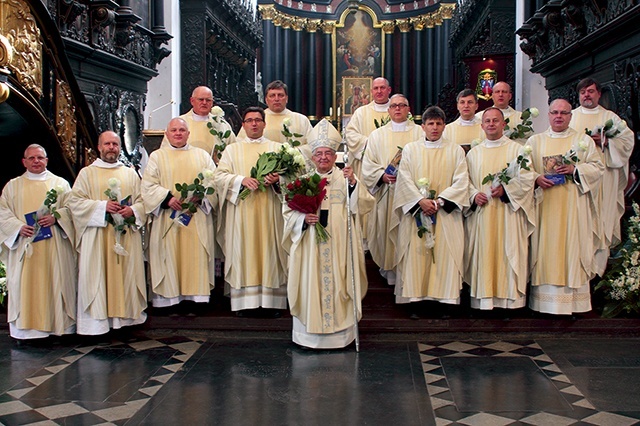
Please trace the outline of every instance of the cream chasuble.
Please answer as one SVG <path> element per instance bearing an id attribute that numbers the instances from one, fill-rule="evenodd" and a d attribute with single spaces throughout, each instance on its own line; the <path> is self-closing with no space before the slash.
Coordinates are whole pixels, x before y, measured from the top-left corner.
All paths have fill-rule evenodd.
<path id="1" fill-rule="evenodd" d="M 196 147 L 204 150 L 213 156 L 215 145 L 221 143 L 219 139 L 211 133 L 208 124 L 210 121 L 216 130 L 224 134 L 227 130 L 231 133 L 225 141 L 226 145 L 231 144 L 236 142 L 236 137 L 230 124 L 222 117 L 215 119 L 213 115 L 209 113 L 208 117 L 195 115 L 192 109 L 185 114 L 180 116 L 187 123 L 190 134 L 187 142 L 192 147 Z M 165 148 L 169 146 L 169 142 L 165 135 L 160 148 Z"/>
<path id="2" fill-rule="evenodd" d="M 140 192 L 140 179 L 133 170 L 119 163 L 110 164 L 97 159 L 93 164 L 81 170 L 74 184 L 69 206 L 72 211 L 77 236 L 76 247 L 79 254 L 78 305 L 78 334 L 104 334 L 112 328 L 142 323 L 146 319 L 147 295 L 140 228 L 146 223 L 146 216 Z M 130 196 L 131 206 L 135 214 L 136 224 L 120 236 L 120 243 L 129 255 L 119 255 L 115 253 L 116 233 L 114 226 L 106 222 L 106 190 L 110 188 L 108 182 L 112 177 L 120 182 L 120 201 Z"/>
<path id="3" fill-rule="evenodd" d="M 75 252 L 73 248 L 74 229 L 66 203 L 71 189 L 67 181 L 47 171 L 40 175 L 34 175 L 27 172 L 21 176 L 13 179 L 4 187 L 0 201 L 0 241 L 4 246 L 2 250 L 2 258 L 7 268 L 8 309 L 7 316 L 12 337 L 22 339 L 46 337 L 51 334 L 60 335 L 75 332 L 76 306 L 76 284 L 77 280 Z M 43 204 L 48 190 L 59 187 L 63 191 L 58 197 L 56 208 L 62 217 L 51 227 L 52 237 L 31 244 L 32 255 L 25 254 L 27 238 L 17 236 L 21 227 L 26 224 L 25 214 L 37 211 Z"/>
<path id="4" fill-rule="evenodd" d="M 361 301 L 367 290 L 367 279 L 359 222 L 360 217 L 373 207 L 374 199 L 367 191 L 362 182 L 357 184 L 351 195 L 352 219 L 348 218 L 346 205 L 347 189 L 346 181 L 340 169 L 334 167 L 330 173 L 320 176 L 328 178 L 327 193 L 320 210 L 328 210 L 327 231 L 330 235 L 329 241 L 317 244 L 315 236 L 315 229 L 311 226 L 302 231 L 305 214 L 290 210 L 285 204 L 283 208 L 285 219 L 285 244 L 289 252 L 288 296 L 291 313 L 299 323 L 300 327 L 294 324 L 293 341 L 301 345 L 316 348 L 335 348 L 347 346 L 354 338 L 353 329 L 354 321 L 353 300 L 357 301 L 358 321 L 362 316 Z M 352 239 L 351 243 L 354 256 L 356 295 L 353 294 L 347 221 L 351 219 Z"/>
<path id="5" fill-rule="evenodd" d="M 453 122 L 446 125 L 443 135 L 443 138 L 454 142 L 459 145 L 470 145 L 475 139 L 479 142 L 483 141 L 485 137 L 484 132 L 481 127 L 481 118 L 474 117 L 471 122 L 463 121 L 460 117 Z"/>
<path id="6" fill-rule="evenodd" d="M 256 141 L 242 140 L 226 149 L 214 176 L 217 191 L 219 195 L 221 217 L 218 223 L 218 232 L 225 257 L 225 279 L 231 299 L 232 310 L 250 309 L 260 307 L 286 309 L 286 256 L 282 247 L 283 220 L 280 200 L 272 187 L 263 192 L 259 190 L 254 191 L 244 200 L 239 199 L 238 195 L 241 189 L 241 182 L 244 177 L 250 177 L 251 168 L 255 166 L 260 153 L 279 151 L 281 144 L 262 138 Z"/>
<path id="7" fill-rule="evenodd" d="M 609 145 L 603 152 L 600 148 L 596 148 L 605 167 L 604 173 L 596 199 L 603 232 L 599 249 L 596 255 L 597 267 L 597 273 L 602 274 L 606 267 L 610 247 L 614 246 L 621 241 L 621 235 L 620 220 L 625 211 L 624 192 L 628 182 L 628 173 L 629 167 L 628 162 L 634 147 L 634 133 L 626 126 L 623 131 L 614 138 L 608 138 Z M 579 107 L 573 110 L 572 119 L 569 125 L 580 134 L 587 129 L 592 130 L 598 126 L 603 127 L 606 121 L 610 119 L 615 123 L 622 121 L 615 113 L 600 106 L 590 109 Z"/>
<path id="8" fill-rule="evenodd" d="M 397 242 L 396 267 L 397 274 L 395 291 L 397 303 L 406 303 L 414 301 L 430 299 L 446 303 L 459 303 L 459 294 L 462 286 L 464 235 L 462 209 L 468 205 L 468 174 L 464 150 L 458 145 L 443 139 L 435 142 L 419 141 L 410 143 L 405 146 L 399 170 L 394 201 L 394 216 L 392 220 L 392 237 Z M 417 183 L 420 178 L 429 178 L 431 189 L 436 191 L 436 198 L 441 198 L 455 204 L 455 208 L 449 214 L 441 207 L 436 214 L 436 223 L 434 227 L 435 245 L 431 250 L 426 248 L 425 238 L 419 238 L 415 218 L 409 210 L 422 199 Z"/>
<path id="9" fill-rule="evenodd" d="M 424 139 L 424 133 L 422 128 L 411 121 L 407 121 L 402 131 L 394 131 L 392 122 L 372 132 L 370 136 L 363 160 L 362 177 L 363 182 L 376 199 L 376 204 L 367 217 L 367 237 L 368 247 L 374 261 L 384 271 L 390 271 L 394 270 L 396 245 L 390 236 L 390 227 L 393 210 L 393 200 L 395 192 L 395 184 L 386 184 L 378 185 L 387 167 L 399 149 L 411 142 Z"/>
<path id="10" fill-rule="evenodd" d="M 465 270 L 464 281 L 470 285 L 471 307 L 481 309 L 525 307 L 526 301 L 526 290 L 528 275 L 528 239 L 536 224 L 533 188 L 536 175 L 529 162 L 530 171 L 521 168 L 518 176 L 512 178 L 503 188 L 510 201 L 506 204 L 498 198 L 493 198 L 485 205 L 465 209 Z M 490 194 L 491 183 L 481 184 L 485 176 L 498 173 L 509 163 L 516 161 L 523 146 L 505 137 L 495 141 L 485 141 L 468 152 L 467 159 L 470 183 L 469 192 L 469 201 L 472 207 L 475 196 L 481 192 Z"/>
<path id="11" fill-rule="evenodd" d="M 358 108 L 353 114 L 348 124 L 345 128 L 345 139 L 351 159 L 351 165 L 358 178 L 362 179 L 362 162 L 369 135 L 377 128 L 375 124 L 376 119 L 379 124 L 384 120 L 389 120 L 389 114 L 388 112 L 389 102 L 383 105 L 376 105 L 374 101 L 370 103 Z"/>
<path id="12" fill-rule="evenodd" d="M 599 234 L 599 218 L 596 208 L 593 191 L 599 187 L 604 168 L 593 139 L 570 128 L 560 134 L 550 130 L 533 136 L 527 142 L 533 147 L 532 158 L 533 166 L 537 173 L 544 171 L 543 156 L 563 155 L 572 148 L 577 152 L 579 159 L 576 168 L 579 178 L 579 182 L 568 181 L 564 184 L 554 186 L 546 190 L 536 189 L 538 216 L 538 224 L 531 238 L 531 295 L 529 304 L 532 309 L 547 313 L 568 314 L 590 310 L 589 280 L 595 276 L 594 253 Z M 551 287 L 564 287 L 563 293 L 554 293 L 560 290 Z M 580 148 L 581 143 L 586 149 Z"/>
<path id="13" fill-rule="evenodd" d="M 146 212 L 153 215 L 149 246 L 151 276 L 154 306 L 169 306 L 185 299 L 206 302 L 214 285 L 215 266 L 213 212 L 205 213 L 202 207 L 198 208 L 187 227 L 177 224 L 171 225 L 173 221 L 170 216 L 174 210 L 160 208 L 169 191 L 180 200 L 180 196 L 175 187 L 176 183 L 192 183 L 199 173 L 206 169 L 215 170 L 215 166 L 209 154 L 203 150 L 188 146 L 179 150 L 171 147 L 159 149 L 152 153 L 142 181 L 141 189 Z M 217 193 L 207 197 L 211 206 L 215 207 L 217 203 Z"/>

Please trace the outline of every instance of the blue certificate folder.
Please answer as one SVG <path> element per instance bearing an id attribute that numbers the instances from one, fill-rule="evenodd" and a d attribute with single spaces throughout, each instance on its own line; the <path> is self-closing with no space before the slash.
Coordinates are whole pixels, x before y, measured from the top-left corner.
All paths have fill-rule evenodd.
<path id="1" fill-rule="evenodd" d="M 50 227 L 40 227 L 40 229 L 36 236 L 33 240 L 33 242 L 37 242 L 42 240 L 52 238 L 52 232 Z M 36 211 L 29 213 L 25 214 L 25 218 L 28 226 L 36 226 Z"/>
<path id="2" fill-rule="evenodd" d="M 563 174 L 548 174 L 550 175 L 545 174 L 544 177 L 552 181 L 554 185 L 560 185 L 566 183 L 566 176 Z"/>
<path id="3" fill-rule="evenodd" d="M 187 226 L 188 226 L 191 220 L 192 216 L 188 214 L 183 213 L 182 215 L 181 213 L 179 220 L 182 225 Z M 178 212 L 174 210 L 173 210 L 170 216 L 171 220 L 172 218 L 173 220 Z"/>

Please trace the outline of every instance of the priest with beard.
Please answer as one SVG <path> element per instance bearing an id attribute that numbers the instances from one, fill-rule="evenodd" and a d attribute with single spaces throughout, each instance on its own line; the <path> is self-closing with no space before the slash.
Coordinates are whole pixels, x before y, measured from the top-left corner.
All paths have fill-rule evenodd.
<path id="1" fill-rule="evenodd" d="M 146 319 L 147 296 L 143 256 L 141 229 L 146 220 L 140 189 L 140 180 L 136 172 L 119 161 L 121 141 L 118 135 L 112 131 L 106 131 L 99 136 L 98 143 L 100 158 L 80 171 L 74 185 L 69 205 L 72 210 L 77 239 L 76 244 L 79 256 L 78 303 L 77 334 L 92 335 L 106 334 L 109 330 L 143 323 Z M 126 220 L 130 222 L 120 231 L 115 228 Z"/>

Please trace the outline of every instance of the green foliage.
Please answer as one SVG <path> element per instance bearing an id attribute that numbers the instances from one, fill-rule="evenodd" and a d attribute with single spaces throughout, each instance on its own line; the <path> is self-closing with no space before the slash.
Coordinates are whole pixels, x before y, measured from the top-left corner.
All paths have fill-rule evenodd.
<path id="1" fill-rule="evenodd" d="M 609 318 L 615 317 L 624 313 L 631 314 L 640 314 L 640 209 L 634 201 L 633 206 L 635 215 L 627 221 L 627 236 L 625 240 L 612 258 L 612 265 L 594 290 L 603 292 L 607 301 L 601 316 Z"/>
<path id="2" fill-rule="evenodd" d="M 46 197 L 43 204 L 47 209 L 51 215 L 53 215 L 56 220 L 60 219 L 61 217 L 55 206 L 58 198 L 58 192 L 56 188 L 52 188 L 46 193 Z"/>
<path id="3" fill-rule="evenodd" d="M 376 129 L 381 127 L 385 125 L 391 121 L 391 120 L 390 116 L 387 116 L 382 118 L 381 119 L 379 123 L 377 119 L 374 119 L 374 124 L 376 128 Z"/>
<path id="4" fill-rule="evenodd" d="M 292 147 L 296 147 L 301 145 L 301 142 L 296 138 L 300 138 L 304 136 L 301 134 L 296 133 L 292 133 L 289 128 L 284 122 L 283 124 L 283 130 L 280 132 L 286 137 L 287 141 Z"/>

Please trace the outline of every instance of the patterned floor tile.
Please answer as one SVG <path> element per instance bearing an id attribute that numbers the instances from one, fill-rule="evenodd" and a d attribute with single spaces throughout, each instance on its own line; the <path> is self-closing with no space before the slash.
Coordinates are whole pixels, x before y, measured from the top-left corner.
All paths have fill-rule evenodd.
<path id="1" fill-rule="evenodd" d="M 0 424 L 24 424 L 55 425 L 61 424 L 124 425 L 156 393 L 174 376 L 199 348 L 203 341 L 182 336 L 171 336 L 155 339 L 143 337 L 125 341 L 114 340 L 96 345 L 78 346 L 72 349 L 64 356 L 54 361 L 0 395 Z M 88 400 L 68 401 L 29 398 L 29 393 L 86 356 L 97 348 L 101 349 L 91 362 L 101 364 L 103 369 L 109 364 L 108 359 L 103 359 L 106 350 L 118 353 L 123 350 L 139 352 L 161 348 L 169 349 L 168 357 L 162 366 L 140 386 L 138 390 L 129 394 L 128 400 L 120 402 L 94 401 Z M 151 351 L 152 356 L 158 356 Z"/>
<path id="2" fill-rule="evenodd" d="M 591 423 L 595 425 L 602 426 L 629 426 L 633 425 L 638 424 L 638 420 L 633 418 L 628 417 L 612 413 L 602 412 L 598 413 L 584 419 L 582 419 L 586 422 Z"/>
<path id="3" fill-rule="evenodd" d="M 465 425 L 476 426 L 505 426 L 513 423 L 513 420 L 508 418 L 487 413 L 479 413 L 471 416 L 460 420 L 457 422 Z"/>
<path id="4" fill-rule="evenodd" d="M 517 424 L 540 425 L 555 425 L 602 424 L 603 426 L 614 425 L 616 420 L 620 420 L 620 425 L 634 424 L 637 420 L 617 414 L 609 413 L 598 413 L 593 406 L 535 341 L 527 340 L 520 341 L 511 340 L 506 341 L 464 342 L 420 342 L 418 346 L 421 354 L 424 376 L 437 424 L 491 425 L 513 425 Z M 444 362 L 445 358 L 463 356 L 499 358 L 510 356 L 528 357 L 565 400 L 565 409 L 554 408 L 547 412 L 525 412 L 519 413 L 487 412 L 461 412 L 453 399 L 449 381 L 443 365 L 450 365 L 450 361 Z M 521 376 L 513 380 L 524 380 Z M 510 398 L 508 394 L 503 398 Z"/>

